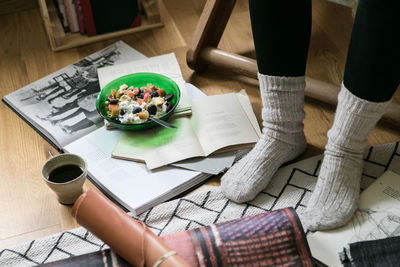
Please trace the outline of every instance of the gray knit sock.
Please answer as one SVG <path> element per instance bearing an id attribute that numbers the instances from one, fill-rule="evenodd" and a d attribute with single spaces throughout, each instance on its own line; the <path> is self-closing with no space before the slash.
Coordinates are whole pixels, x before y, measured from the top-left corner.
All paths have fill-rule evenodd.
<path id="1" fill-rule="evenodd" d="M 381 103 L 370 102 L 357 97 L 350 92 L 342 85 L 338 100 L 338 104 L 332 128 L 328 131 L 328 142 L 325 148 L 324 158 L 321 166 L 317 183 L 309 202 L 306 210 L 300 217 L 305 228 L 312 231 L 319 230 L 326 230 L 339 227 L 347 223 L 352 217 L 358 206 L 360 187 L 360 181 L 362 172 L 364 151 L 367 145 L 367 137 L 374 127 L 385 111 L 389 101 Z"/>
<path id="2" fill-rule="evenodd" d="M 231 167 L 221 180 L 221 188 L 224 194 L 230 199 L 236 202 L 243 202 L 251 200 L 268 185 L 269 181 L 280 165 L 295 158 L 304 151 L 307 146 L 303 131 L 304 107 L 304 97 L 305 77 L 277 77 L 258 74 L 260 86 L 260 90 L 263 107 L 262 111 L 263 125 L 262 136 L 253 149 L 242 159 Z"/>

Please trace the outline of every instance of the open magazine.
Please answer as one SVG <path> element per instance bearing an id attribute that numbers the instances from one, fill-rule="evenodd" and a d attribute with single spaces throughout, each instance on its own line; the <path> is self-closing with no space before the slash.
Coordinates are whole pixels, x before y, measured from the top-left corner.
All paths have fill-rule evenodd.
<path id="1" fill-rule="evenodd" d="M 101 50 L 55 72 L 16 91 L 4 97 L 3 101 L 8 105 L 20 116 L 25 120 L 46 139 L 60 150 L 66 145 L 91 132 L 103 126 L 103 121 L 96 109 L 95 103 L 99 90 L 99 82 L 97 74 L 97 69 L 103 67 L 135 60 L 146 59 L 144 55 L 133 49 L 123 42 L 119 41 Z"/>
<path id="2" fill-rule="evenodd" d="M 79 61 L 26 86 L 4 97 L 3 101 L 47 140 L 60 151 L 78 154 L 87 161 L 89 177 L 103 192 L 112 197 L 123 206 L 134 213 L 138 214 L 159 203 L 167 200 L 187 190 L 208 178 L 210 175 L 199 172 L 177 168 L 167 167 L 152 172 L 147 169 L 144 164 L 112 159 L 111 152 L 123 131 L 117 129 L 110 131 L 105 128 L 103 119 L 99 116 L 95 106 L 96 98 L 100 90 L 99 80 L 96 69 L 132 61 L 146 59 L 146 57 L 123 42 L 119 41 Z M 183 77 L 177 65 L 175 77 Z M 161 63 L 153 62 L 148 71 L 151 71 L 151 66 L 162 67 Z M 172 64 L 179 64 L 175 60 Z M 183 111 L 188 109 L 184 106 Z M 186 89 L 180 87 L 181 91 Z"/>
<path id="3" fill-rule="evenodd" d="M 342 266 L 339 255 L 348 245 L 355 242 L 388 238 L 396 236 L 400 236 L 400 175 L 391 171 L 387 171 L 365 190 L 361 194 L 359 207 L 351 221 L 344 226 L 330 231 L 319 231 L 309 234 L 307 237 L 313 257 L 325 264 L 329 266 Z"/>

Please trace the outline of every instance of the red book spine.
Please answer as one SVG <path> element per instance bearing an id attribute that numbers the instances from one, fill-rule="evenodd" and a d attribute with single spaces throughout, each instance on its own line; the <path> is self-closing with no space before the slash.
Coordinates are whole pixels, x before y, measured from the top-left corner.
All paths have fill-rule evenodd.
<path id="1" fill-rule="evenodd" d="M 85 24 L 86 34 L 89 36 L 96 35 L 96 30 L 93 15 L 90 0 L 80 0 L 84 19 L 84 26 Z"/>
<path id="2" fill-rule="evenodd" d="M 141 25 L 141 18 L 139 13 L 135 18 L 130 26 L 131 28 L 136 27 Z"/>

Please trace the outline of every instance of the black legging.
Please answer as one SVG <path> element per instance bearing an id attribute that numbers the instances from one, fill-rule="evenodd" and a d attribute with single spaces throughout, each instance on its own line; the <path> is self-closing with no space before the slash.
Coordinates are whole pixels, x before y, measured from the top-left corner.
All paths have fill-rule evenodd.
<path id="1" fill-rule="evenodd" d="M 390 100 L 395 92 L 400 80 L 400 21 L 397 17 L 400 12 L 400 0 L 359 0 L 359 3 L 351 37 L 343 82 L 347 89 L 357 96 L 368 101 L 379 102 Z M 258 67 L 259 72 L 266 75 L 294 77 L 304 75 L 311 31 L 311 0 L 249 0 L 250 14 Z"/>

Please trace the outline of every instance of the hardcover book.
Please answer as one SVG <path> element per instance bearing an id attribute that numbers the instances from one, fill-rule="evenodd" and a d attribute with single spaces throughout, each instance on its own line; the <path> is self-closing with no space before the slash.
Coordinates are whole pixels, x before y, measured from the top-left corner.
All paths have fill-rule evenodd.
<path id="1" fill-rule="evenodd" d="M 74 2 L 73 0 L 63 0 L 64 5 L 68 22 L 70 32 L 74 33 L 80 31 L 78 19 Z"/>
<path id="2" fill-rule="evenodd" d="M 80 0 L 74 0 L 74 4 L 77 16 L 79 26 L 79 30 L 81 34 L 84 34 L 85 32 L 84 18 L 83 17 L 82 8 Z"/>
<path id="3" fill-rule="evenodd" d="M 67 30 L 69 26 L 68 24 L 66 12 L 63 0 L 57 0 L 56 5 L 57 9 L 60 19 L 61 22 L 63 26 L 64 30 Z"/>

